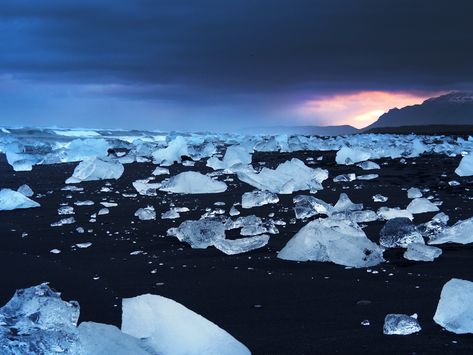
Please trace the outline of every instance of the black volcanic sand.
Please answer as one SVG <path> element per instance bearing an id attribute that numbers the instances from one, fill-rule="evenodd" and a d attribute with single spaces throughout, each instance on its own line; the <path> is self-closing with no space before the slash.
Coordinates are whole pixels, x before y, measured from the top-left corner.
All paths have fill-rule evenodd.
<path id="1" fill-rule="evenodd" d="M 473 280 L 473 247 L 449 244 L 441 246 L 444 254 L 433 263 L 411 262 L 402 258 L 402 249 L 386 251 L 385 258 L 389 261 L 370 269 L 349 269 L 329 263 L 283 261 L 276 258 L 277 252 L 307 221 L 288 222 L 295 217 L 292 210 L 292 195 L 280 195 L 280 203 L 241 211 L 243 215 L 252 213 L 265 218 L 271 212 L 288 223 L 280 228 L 280 234 L 272 236 L 267 247 L 246 254 L 227 256 L 215 249 L 196 250 L 172 237 L 166 237 L 166 230 L 188 219 L 197 219 L 216 202 L 223 201 L 227 212 L 233 203 L 241 200 L 242 193 L 253 189 L 230 174 L 220 178 L 234 177 L 227 192 L 219 194 L 191 195 L 177 195 L 160 193 L 155 197 L 139 196 L 135 198 L 124 198 L 121 193 L 135 193 L 132 181 L 150 176 L 155 165 L 146 163 L 126 165 L 124 175 L 118 181 L 109 181 L 112 192 L 100 192 L 106 181 L 80 183 L 83 192 L 60 191 L 76 164 L 35 166 L 31 172 L 14 172 L 4 159 L 0 162 L 0 187 L 15 188 L 25 183 L 31 186 L 42 208 L 0 212 L 1 242 L 0 260 L 1 274 L 0 304 L 7 302 L 16 290 L 48 281 L 66 300 L 77 299 L 81 306 L 81 319 L 121 325 L 121 299 L 146 293 L 159 294 L 173 299 L 219 325 L 245 344 L 256 354 L 418 354 L 473 353 L 473 336 L 450 334 L 432 321 L 443 285 L 452 277 Z M 334 204 L 342 191 L 346 192 L 355 203 L 363 202 L 367 209 L 377 209 L 382 205 L 405 208 L 409 202 L 405 189 L 413 186 L 431 189 L 430 194 L 444 202 L 440 209 L 451 217 L 450 223 L 473 216 L 473 182 L 454 175 L 459 159 L 438 155 L 425 155 L 402 164 L 399 159 L 377 161 L 382 167 L 376 180 L 334 184 L 331 179 L 341 173 L 355 172 L 359 175 L 367 173 L 354 166 L 337 166 L 334 162 L 335 152 L 301 152 L 292 154 L 258 153 L 253 156 L 253 164 L 274 167 L 292 157 L 303 159 L 323 155 L 324 159 L 311 165 L 329 169 L 330 178 L 315 196 Z M 382 332 L 384 318 L 387 313 L 418 314 L 422 329 L 420 333 L 408 336 L 385 336 Z M 139 221 L 133 214 L 138 208 L 153 205 L 159 214 L 168 210 L 170 202 L 192 209 L 178 220 Z M 61 204 L 88 199 L 95 201 L 95 206 L 74 206 L 77 223 L 60 227 L 50 227 L 51 223 L 60 220 L 56 210 Z M 89 223 L 90 216 L 101 208 L 99 201 L 117 202 L 108 215 L 98 216 L 96 223 Z M 365 232 L 375 242 L 384 222 L 367 223 Z M 194 168 L 175 165 L 171 167 L 171 174 L 186 170 L 211 171 L 198 162 Z M 390 198 L 385 204 L 373 203 L 372 196 L 380 193 Z M 421 223 L 430 219 L 434 213 L 416 215 L 415 223 Z M 86 249 L 77 249 L 74 244 L 92 241 L 92 246 Z M 447 182 L 454 179 L 462 182 L 461 187 L 450 187 Z M 80 225 L 87 233 L 81 234 L 74 231 Z M 371 322 L 369 326 L 359 325 L 365 318 Z M 54 248 L 62 250 L 60 254 L 49 253 Z M 135 251 L 144 251 L 136 255 L 129 255 Z"/>

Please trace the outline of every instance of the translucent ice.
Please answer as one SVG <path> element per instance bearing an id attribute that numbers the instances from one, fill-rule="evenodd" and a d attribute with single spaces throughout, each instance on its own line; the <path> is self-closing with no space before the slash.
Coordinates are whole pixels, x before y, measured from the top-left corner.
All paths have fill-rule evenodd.
<path id="1" fill-rule="evenodd" d="M 165 355 L 198 355 L 202 354 L 211 355 L 247 355 L 251 352 L 240 342 L 215 324 L 171 299 L 156 295 L 147 294 L 131 298 L 125 298 L 122 302 L 122 323 L 121 330 L 125 333 L 137 338 L 142 339 L 158 354 Z"/>
<path id="2" fill-rule="evenodd" d="M 225 228 L 223 223 L 219 221 L 210 219 L 203 219 L 199 220 L 188 220 L 181 223 L 179 227 L 168 229 L 168 235 L 176 237 L 182 242 L 188 243 L 192 248 L 203 249 L 213 245 L 217 240 L 225 238 Z"/>
<path id="3" fill-rule="evenodd" d="M 449 220 L 449 216 L 442 212 L 440 212 L 433 217 L 432 220 L 418 226 L 417 228 L 424 238 L 429 238 L 427 239 L 432 240 L 436 238 L 438 234 L 442 232 L 443 230 L 447 228 L 447 224 Z"/>
<path id="4" fill-rule="evenodd" d="M 278 196 L 272 192 L 256 190 L 252 192 L 247 192 L 242 195 L 242 208 L 249 208 L 266 205 L 267 204 L 271 204 L 279 202 Z"/>
<path id="5" fill-rule="evenodd" d="M 18 290 L 9 302 L 0 309 L 0 349 L 2 354 L 79 354 L 78 339 L 78 333 L 76 327 L 79 316 L 79 304 L 74 301 L 67 302 L 60 299 L 60 294 L 52 291 L 46 283 L 29 288 Z"/>
<path id="6" fill-rule="evenodd" d="M 350 174 L 344 174 L 338 175 L 333 178 L 333 182 L 348 182 L 356 180 L 356 174 L 352 173 L 348 173 Z"/>
<path id="7" fill-rule="evenodd" d="M 377 174 L 367 174 L 365 175 L 361 175 L 357 176 L 357 179 L 360 180 L 372 180 L 377 178 L 380 176 Z"/>
<path id="8" fill-rule="evenodd" d="M 9 189 L 5 188 L 0 190 L 0 211 L 31 208 L 40 207 L 40 204 L 30 199 L 23 194 L 19 192 Z"/>
<path id="9" fill-rule="evenodd" d="M 170 174 L 169 169 L 157 166 L 152 173 L 152 175 L 156 176 L 163 175 L 168 175 Z"/>
<path id="10" fill-rule="evenodd" d="M 455 173 L 459 176 L 463 177 L 464 176 L 472 176 L 473 174 L 473 154 L 468 154 L 462 158 L 459 165 L 455 171 Z"/>
<path id="11" fill-rule="evenodd" d="M 358 211 L 359 211 L 363 209 L 363 204 L 360 203 L 356 204 L 352 202 L 346 193 L 341 193 L 337 202 L 333 208 L 335 212 Z"/>
<path id="12" fill-rule="evenodd" d="M 415 226 L 410 219 L 406 218 L 394 218 L 387 221 L 383 227 L 380 232 L 380 243 L 383 247 L 390 248 L 395 248 L 400 247 L 405 248 L 412 243 L 416 243 L 425 244 L 421 234 L 417 230 Z"/>
<path id="13" fill-rule="evenodd" d="M 327 203 L 322 200 L 309 195 L 299 195 L 294 197 L 293 201 L 295 205 L 294 209 L 295 215 L 297 219 L 304 219 L 309 218 L 318 214 L 330 215 L 333 210 L 333 206 Z"/>
<path id="14" fill-rule="evenodd" d="M 290 194 L 296 191 L 305 190 L 320 190 L 323 188 L 321 183 L 328 178 L 328 171 L 320 168 L 313 169 L 308 167 L 299 159 L 294 158 L 279 165 L 275 170 L 264 168 L 258 173 L 249 171 L 239 171 L 237 174 L 239 179 L 244 182 L 261 190 L 267 190 L 275 193 L 286 194 Z"/>
<path id="15" fill-rule="evenodd" d="M 185 138 L 181 136 L 177 136 L 170 142 L 166 148 L 162 148 L 154 151 L 152 155 L 154 160 L 154 163 L 159 164 L 166 166 L 172 165 L 174 162 L 181 163 L 181 156 L 189 156 L 188 147 Z"/>
<path id="16" fill-rule="evenodd" d="M 401 210 L 401 209 L 397 207 L 396 208 L 380 207 L 377 212 L 381 219 L 388 220 L 395 218 L 409 218 L 407 219 L 413 220 L 414 218 L 411 212 L 406 210 Z"/>
<path id="17" fill-rule="evenodd" d="M 263 247 L 268 243 L 269 239 L 269 235 L 260 235 L 258 236 L 249 237 L 232 240 L 226 239 L 217 240 L 214 245 L 216 248 L 228 255 L 233 255 L 247 252 L 256 249 Z"/>
<path id="18" fill-rule="evenodd" d="M 452 243 L 467 244 L 473 242 L 473 217 L 468 219 L 459 221 L 455 224 L 453 226 L 447 227 L 442 230 L 430 239 L 429 244 L 434 244 Z"/>
<path id="19" fill-rule="evenodd" d="M 216 156 L 212 157 L 207 161 L 207 165 L 215 170 L 221 169 L 230 170 L 234 170 L 234 168 L 243 165 L 247 165 L 251 163 L 252 159 L 251 155 L 247 148 L 237 145 L 228 147 L 222 160 L 219 160 Z"/>
<path id="20" fill-rule="evenodd" d="M 419 198 L 423 196 L 423 195 L 420 189 L 412 187 L 407 190 L 407 195 L 409 199 Z"/>
<path id="21" fill-rule="evenodd" d="M 388 314 L 385 318 L 383 329 L 383 333 L 386 335 L 409 335 L 420 331 L 421 327 L 417 319 L 417 315 L 411 316 L 403 314 Z"/>
<path id="22" fill-rule="evenodd" d="M 318 219 L 309 223 L 300 230 L 286 245 L 278 254 L 278 258 L 297 261 L 311 261 L 332 262 L 341 265 L 359 268 L 373 266 L 383 262 L 383 249 L 368 239 L 363 231 L 356 223 L 346 220 Z"/>
<path id="23" fill-rule="evenodd" d="M 21 193 L 27 197 L 32 197 L 34 194 L 33 190 L 27 185 L 25 184 L 23 185 L 21 185 L 17 190 L 17 192 Z"/>
<path id="24" fill-rule="evenodd" d="M 336 156 L 336 160 L 337 164 L 351 165 L 352 164 L 370 159 L 371 155 L 369 151 L 363 149 L 357 148 L 352 148 L 344 146 L 337 152 Z"/>
<path id="25" fill-rule="evenodd" d="M 430 212 L 435 212 L 439 211 L 439 208 L 429 200 L 425 198 L 416 198 L 411 201 L 411 202 L 407 207 L 406 209 L 413 214 L 418 214 Z"/>
<path id="26" fill-rule="evenodd" d="M 465 280 L 453 278 L 444 285 L 442 289 L 439 302 L 433 319 L 438 324 L 447 330 L 454 333 L 459 334 L 473 333 L 473 282 Z"/>
<path id="27" fill-rule="evenodd" d="M 220 193 L 227 190 L 227 185 L 223 182 L 215 180 L 208 176 L 194 171 L 186 171 L 188 172 L 183 172 L 168 179 L 163 182 L 160 190 L 175 193 L 197 194 L 212 193 Z"/>
<path id="28" fill-rule="evenodd" d="M 234 229 L 241 228 L 240 234 L 243 236 L 252 236 L 265 233 L 278 234 L 279 232 L 272 220 L 263 221 L 261 218 L 254 215 L 239 217 L 234 221 L 228 219 L 224 227 L 228 230 Z"/>
<path id="29" fill-rule="evenodd" d="M 155 220 L 156 218 L 156 214 L 155 210 L 153 206 L 146 206 L 148 207 L 138 209 L 135 213 L 134 215 L 140 219 L 141 220 Z"/>
<path id="30" fill-rule="evenodd" d="M 357 166 L 364 170 L 375 170 L 380 169 L 380 167 L 377 163 L 370 161 L 364 161 L 358 164 L 357 165 Z"/>
<path id="31" fill-rule="evenodd" d="M 373 196 L 373 201 L 376 202 L 386 202 L 388 199 L 389 198 L 380 194 L 377 194 Z"/>
<path id="32" fill-rule="evenodd" d="M 161 183 L 150 183 L 148 179 L 143 179 L 141 180 L 137 180 L 132 183 L 133 186 L 140 195 L 149 196 L 156 196 L 157 194 L 157 189 L 161 188 Z"/>
<path id="33" fill-rule="evenodd" d="M 82 181 L 92 181 L 106 179 L 116 179 L 120 178 L 124 171 L 124 168 L 122 164 L 116 161 L 107 161 L 97 158 L 93 158 L 91 159 L 87 159 L 79 163 L 76 167 L 71 177 L 66 180 L 66 183 L 78 183 Z"/>
<path id="34" fill-rule="evenodd" d="M 432 261 L 438 257 L 442 254 L 442 249 L 435 247 L 426 245 L 422 243 L 410 243 L 407 247 L 407 249 L 403 255 L 405 259 L 416 261 Z"/>

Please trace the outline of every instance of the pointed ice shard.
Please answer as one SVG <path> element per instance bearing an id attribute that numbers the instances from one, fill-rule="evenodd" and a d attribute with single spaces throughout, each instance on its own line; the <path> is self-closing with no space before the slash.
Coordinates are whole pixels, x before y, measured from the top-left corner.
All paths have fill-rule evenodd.
<path id="1" fill-rule="evenodd" d="M 251 192 L 247 192 L 242 195 L 242 207 L 247 209 L 249 208 L 261 206 L 268 204 L 273 204 L 279 202 L 278 196 L 272 192 L 256 190 Z"/>
<path id="2" fill-rule="evenodd" d="M 228 255 L 233 255 L 243 253 L 263 247 L 268 243 L 269 239 L 269 235 L 260 235 L 256 236 L 243 238 L 233 240 L 227 239 L 221 239 L 216 241 L 214 245 L 216 248 Z"/>
<path id="3" fill-rule="evenodd" d="M 31 208 L 40 207 L 40 204 L 30 199 L 23 194 L 19 192 L 9 189 L 5 188 L 0 190 L 0 211 L 5 211 L 10 210 Z"/>

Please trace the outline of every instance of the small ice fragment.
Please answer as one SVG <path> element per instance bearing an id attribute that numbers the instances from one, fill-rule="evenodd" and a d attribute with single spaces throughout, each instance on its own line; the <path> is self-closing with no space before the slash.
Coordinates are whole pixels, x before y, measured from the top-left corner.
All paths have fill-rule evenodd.
<path id="1" fill-rule="evenodd" d="M 350 182 L 356 180 L 356 174 L 352 173 L 348 173 L 350 174 L 342 174 L 337 176 L 333 178 L 333 182 Z"/>
<path id="2" fill-rule="evenodd" d="M 407 190 L 407 195 L 409 199 L 413 199 L 422 197 L 423 195 L 420 189 L 412 187 Z"/>
<path id="3" fill-rule="evenodd" d="M 23 194 L 19 192 L 6 188 L 0 190 L 0 211 L 5 211 L 19 209 L 24 209 L 29 208 L 40 207 L 40 204 L 30 199 Z"/>
<path id="4" fill-rule="evenodd" d="M 235 206 L 232 206 L 232 207 L 229 212 L 229 215 L 232 216 L 236 216 L 240 214 L 240 211 L 237 210 Z"/>
<path id="5" fill-rule="evenodd" d="M 187 171 L 171 177 L 162 182 L 161 191 L 176 193 L 196 194 L 215 193 L 220 193 L 227 190 L 227 185 L 223 182 L 215 180 L 208 176 L 195 171 Z"/>
<path id="6" fill-rule="evenodd" d="M 75 214 L 74 209 L 72 206 L 61 206 L 58 210 L 58 215 L 71 215 Z"/>
<path id="7" fill-rule="evenodd" d="M 425 198 L 416 198 L 411 201 L 411 202 L 407 207 L 406 209 L 413 214 L 418 214 L 430 212 L 435 212 L 439 211 L 439 208 L 433 203 L 429 200 Z"/>
<path id="8" fill-rule="evenodd" d="M 269 235 L 261 235 L 257 236 L 249 237 L 232 240 L 226 239 L 222 239 L 218 240 L 213 244 L 216 248 L 228 255 L 233 255 L 247 252 L 256 249 L 263 247 L 268 243 L 269 239 Z"/>
<path id="9" fill-rule="evenodd" d="M 409 335 L 420 331 L 421 327 L 416 317 L 403 314 L 388 314 L 385 318 L 383 329 L 383 333 L 386 335 Z"/>
<path id="10" fill-rule="evenodd" d="M 387 201 L 388 199 L 389 198 L 380 194 L 377 194 L 373 196 L 373 201 L 376 202 L 380 202 L 382 203 Z"/>
<path id="11" fill-rule="evenodd" d="M 107 208 L 103 208 L 99 210 L 97 214 L 98 215 L 104 215 L 109 214 L 110 210 Z"/>
<path id="12" fill-rule="evenodd" d="M 54 254 L 58 254 L 62 252 L 58 249 L 53 249 L 49 251 L 51 252 L 50 253 Z"/>
<path id="13" fill-rule="evenodd" d="M 375 170 L 380 169 L 380 167 L 377 163 L 370 161 L 365 161 L 358 164 L 356 165 L 359 167 L 364 170 Z"/>
<path id="14" fill-rule="evenodd" d="M 72 224 L 76 222 L 74 218 L 75 217 L 67 217 L 69 218 L 64 218 L 56 222 L 51 223 L 51 227 L 57 227 L 69 224 Z"/>
<path id="15" fill-rule="evenodd" d="M 90 242 L 87 242 L 83 243 L 78 243 L 75 245 L 79 248 L 87 248 L 91 246 L 93 244 Z"/>
<path id="16" fill-rule="evenodd" d="M 255 190 L 251 192 L 247 192 L 242 195 L 242 207 L 246 209 L 254 207 L 262 206 L 268 204 L 273 204 L 279 202 L 279 198 L 276 194 L 268 191 Z"/>
<path id="17" fill-rule="evenodd" d="M 34 194 L 33 190 L 26 184 L 22 184 L 16 191 L 22 194 L 27 197 L 32 197 Z"/>
<path id="18" fill-rule="evenodd" d="M 134 215 L 140 219 L 141 220 L 155 220 L 156 218 L 156 214 L 155 210 L 153 206 L 146 206 L 148 207 L 138 209 L 135 213 Z"/>
<path id="19" fill-rule="evenodd" d="M 403 255 L 405 259 L 416 261 L 433 261 L 442 254 L 442 249 L 435 247 L 426 245 L 422 243 L 410 243 L 407 247 L 407 249 Z"/>
<path id="20" fill-rule="evenodd" d="M 157 166 L 152 173 L 152 175 L 156 176 L 163 175 L 169 175 L 170 173 L 169 169 L 158 166 Z"/>
<path id="21" fill-rule="evenodd" d="M 357 176 L 357 179 L 360 180 L 372 180 L 377 178 L 380 176 L 377 174 L 367 174 L 365 175 L 361 175 Z"/>

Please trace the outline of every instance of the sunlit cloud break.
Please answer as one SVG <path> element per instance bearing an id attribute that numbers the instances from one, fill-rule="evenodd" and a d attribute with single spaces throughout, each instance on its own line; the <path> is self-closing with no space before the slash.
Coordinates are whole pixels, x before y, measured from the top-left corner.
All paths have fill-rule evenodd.
<path id="1" fill-rule="evenodd" d="M 376 121 L 382 114 L 395 107 L 401 108 L 402 107 L 421 103 L 432 95 L 432 93 L 421 94 L 402 92 L 372 91 L 362 91 L 362 92 L 339 94 L 327 96 L 320 96 L 306 101 L 300 106 L 296 108 L 297 115 L 302 124 L 313 124 L 316 122 L 323 125 L 351 125 L 357 128 L 363 128 Z"/>

